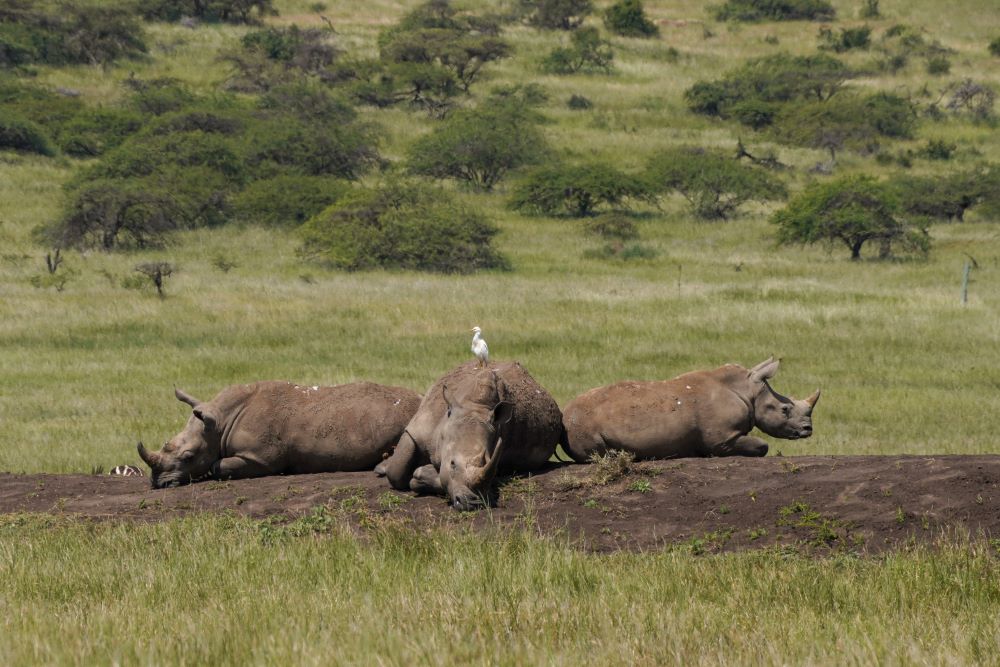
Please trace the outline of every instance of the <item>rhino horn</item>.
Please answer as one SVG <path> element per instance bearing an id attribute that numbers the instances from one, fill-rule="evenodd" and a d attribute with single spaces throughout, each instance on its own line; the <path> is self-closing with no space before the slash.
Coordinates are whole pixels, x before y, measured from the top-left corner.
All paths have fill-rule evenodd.
<path id="1" fill-rule="evenodd" d="M 191 406 L 191 407 L 195 407 L 202 402 L 193 397 L 182 390 L 175 387 L 175 395 L 178 400 L 187 404 Z"/>
<path id="2" fill-rule="evenodd" d="M 501 436 L 497 441 L 492 454 L 484 466 L 478 468 L 472 472 L 469 480 L 470 486 L 474 489 L 479 487 L 494 476 L 498 468 L 504 449 L 504 441 Z"/>
<path id="3" fill-rule="evenodd" d="M 818 400 L 820 396 L 820 390 L 818 389 L 804 401 L 812 408 L 814 407 Z"/>
<path id="4" fill-rule="evenodd" d="M 137 445 L 137 450 L 138 454 L 143 461 L 152 468 L 158 463 L 159 454 L 155 452 L 151 452 L 146 449 L 141 441 Z"/>

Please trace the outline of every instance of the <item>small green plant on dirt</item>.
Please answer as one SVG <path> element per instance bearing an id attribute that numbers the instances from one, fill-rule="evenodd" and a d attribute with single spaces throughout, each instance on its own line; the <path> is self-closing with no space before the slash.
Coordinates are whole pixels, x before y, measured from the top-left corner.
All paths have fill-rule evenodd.
<path id="1" fill-rule="evenodd" d="M 897 524 L 902 525 L 906 522 L 906 515 L 902 507 L 898 506 L 895 513 L 895 520 Z"/>
<path id="2" fill-rule="evenodd" d="M 644 494 L 651 493 L 653 489 L 651 482 L 646 479 L 640 479 L 632 482 L 628 487 L 628 490 Z"/>
<path id="3" fill-rule="evenodd" d="M 749 540 L 754 541 L 758 539 L 767 535 L 769 531 L 764 527 L 758 527 L 756 528 L 750 529 L 746 532 Z"/>
<path id="4" fill-rule="evenodd" d="M 731 507 L 727 505 L 723 505 L 718 508 L 719 515 L 720 514 L 725 515 L 730 513 L 731 511 Z"/>
<path id="5" fill-rule="evenodd" d="M 592 509 L 597 508 L 599 505 L 598 499 L 590 498 L 586 500 L 582 504 L 584 508 Z"/>
<path id="6" fill-rule="evenodd" d="M 846 527 L 843 521 L 828 518 L 801 501 L 796 501 L 779 509 L 780 519 L 776 522 L 777 526 L 789 526 L 806 529 L 810 532 L 809 544 L 813 546 L 829 546 L 841 539 L 842 533 Z"/>
<path id="7" fill-rule="evenodd" d="M 719 551 L 729 540 L 733 533 L 733 528 L 726 528 L 706 533 L 701 536 L 694 536 L 682 544 L 682 547 L 688 550 L 691 555 L 702 555 L 706 553 Z"/>
<path id="8" fill-rule="evenodd" d="M 385 510 L 391 510 L 408 502 L 409 498 L 400 494 L 391 492 L 386 492 L 379 496 L 378 501 L 377 500 L 379 507 Z"/>

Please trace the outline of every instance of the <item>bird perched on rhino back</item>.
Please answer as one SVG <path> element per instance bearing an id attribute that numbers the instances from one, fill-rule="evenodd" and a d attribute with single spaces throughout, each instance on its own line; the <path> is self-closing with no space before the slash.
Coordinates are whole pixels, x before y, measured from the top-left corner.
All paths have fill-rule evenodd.
<path id="1" fill-rule="evenodd" d="M 489 350 L 486 342 L 481 336 L 481 328 L 477 326 L 471 330 L 474 334 L 472 339 L 471 350 L 479 362 L 477 367 L 484 367 L 488 366 L 489 360 Z"/>

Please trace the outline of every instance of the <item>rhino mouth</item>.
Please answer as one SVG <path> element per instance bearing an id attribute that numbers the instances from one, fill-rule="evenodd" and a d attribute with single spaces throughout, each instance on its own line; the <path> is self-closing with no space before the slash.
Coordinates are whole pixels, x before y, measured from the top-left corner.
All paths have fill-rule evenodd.
<path id="1" fill-rule="evenodd" d="M 192 475 L 188 473 L 171 473 L 153 476 L 151 481 L 154 489 L 173 488 L 206 480 L 212 477 L 211 469 L 200 475 Z"/>

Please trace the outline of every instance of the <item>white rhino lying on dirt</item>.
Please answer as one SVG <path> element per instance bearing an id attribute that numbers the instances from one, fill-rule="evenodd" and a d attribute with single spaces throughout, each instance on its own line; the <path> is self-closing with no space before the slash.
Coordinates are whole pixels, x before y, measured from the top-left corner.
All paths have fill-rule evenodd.
<path id="1" fill-rule="evenodd" d="M 210 401 L 203 402 L 175 389 L 176 398 L 192 407 L 192 414 L 183 430 L 166 443 L 159 452 L 150 452 L 139 442 L 138 454 L 151 469 L 151 480 L 154 488 L 180 485 L 206 478 L 232 479 L 284 474 L 371 470 L 397 442 L 420 403 L 420 396 L 411 390 L 365 382 L 326 387 L 302 386 L 286 382 L 268 381 L 227 387 Z"/>
<path id="2" fill-rule="evenodd" d="M 644 382 L 628 381 L 593 389 L 572 400 L 565 408 L 563 419 L 570 454 L 577 462 L 586 462 L 592 454 L 602 454 L 609 450 L 625 450 L 642 459 L 719 456 L 765 456 L 769 446 L 761 439 L 746 435 L 755 427 L 774 437 L 788 439 L 808 438 L 812 433 L 811 414 L 820 394 L 819 390 L 805 400 L 795 400 L 776 393 L 767 382 L 778 370 L 779 362 L 772 358 L 750 369 L 732 363 L 710 371 L 694 371 L 666 381 Z"/>
<path id="3" fill-rule="evenodd" d="M 542 467 L 554 452 L 561 433 L 561 414 L 555 401 L 518 362 L 493 364 L 479 370 L 474 361 L 454 369 L 435 382 L 425 395 L 417 412 L 407 426 L 392 456 L 376 468 L 376 473 L 386 476 L 392 488 L 419 492 L 447 494 L 454 509 L 470 510 L 492 502 L 491 491 L 497 472 L 529 471 Z"/>

